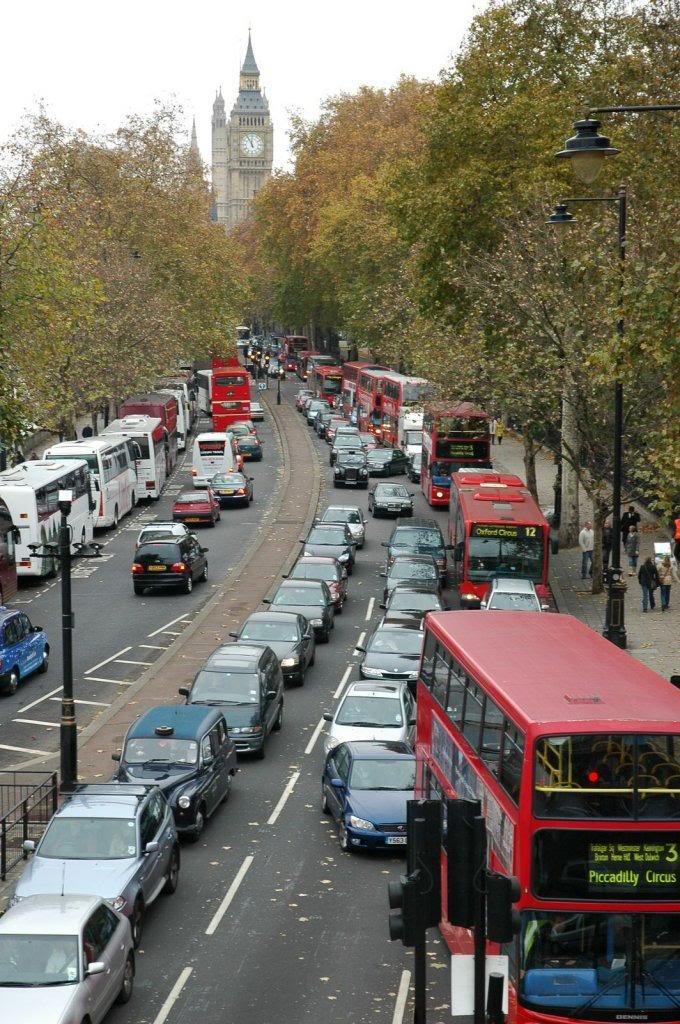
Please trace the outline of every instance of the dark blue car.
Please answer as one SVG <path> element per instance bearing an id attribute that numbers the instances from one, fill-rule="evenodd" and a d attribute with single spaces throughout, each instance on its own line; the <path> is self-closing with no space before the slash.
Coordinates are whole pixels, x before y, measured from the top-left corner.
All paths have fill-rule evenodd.
<path id="1" fill-rule="evenodd" d="M 406 802 L 412 798 L 415 779 L 415 758 L 408 744 L 396 742 L 354 741 L 340 744 L 327 754 L 322 777 L 322 810 L 333 817 L 338 825 L 340 845 L 343 850 L 350 851 L 361 848 L 374 850 L 392 847 L 406 846 Z"/>
<path id="2" fill-rule="evenodd" d="M 41 626 L 33 626 L 29 618 L 25 613 L 0 606 L 0 688 L 6 693 L 13 694 L 22 680 L 33 672 L 47 672 L 49 661 L 49 644 L 46 635 Z"/>

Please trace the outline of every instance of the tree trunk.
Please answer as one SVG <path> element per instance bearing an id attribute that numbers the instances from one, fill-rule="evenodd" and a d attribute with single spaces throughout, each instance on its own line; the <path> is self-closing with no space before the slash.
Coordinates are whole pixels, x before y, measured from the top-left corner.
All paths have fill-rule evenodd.
<path id="1" fill-rule="evenodd" d="M 592 571 L 592 594 L 602 593 L 604 588 L 603 581 L 603 560 L 602 539 L 603 527 L 608 510 L 605 501 L 596 494 L 592 497 L 594 541 Z"/>
<path id="2" fill-rule="evenodd" d="M 562 457 L 562 486 L 559 542 L 562 547 L 572 547 L 577 544 L 580 527 L 579 504 L 579 481 L 574 465 L 580 447 L 578 426 L 574 407 L 565 388 L 562 404 L 562 427 L 561 431 L 562 443 L 561 447 Z"/>
<path id="3" fill-rule="evenodd" d="M 91 420 L 93 432 L 93 436 L 97 436 L 98 432 L 98 413 L 95 408 L 91 413 Z"/>
<path id="4" fill-rule="evenodd" d="M 525 470 L 525 478 L 528 489 L 536 501 L 539 502 L 536 473 L 536 448 L 532 434 L 531 427 L 527 426 L 522 432 L 523 444 L 523 458 Z"/>

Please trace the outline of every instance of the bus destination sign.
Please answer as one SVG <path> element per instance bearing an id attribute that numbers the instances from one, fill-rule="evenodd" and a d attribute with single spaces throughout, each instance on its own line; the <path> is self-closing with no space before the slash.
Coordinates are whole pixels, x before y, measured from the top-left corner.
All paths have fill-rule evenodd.
<path id="1" fill-rule="evenodd" d="M 536 833 L 534 852 L 534 890 L 538 896 L 551 899 L 680 901 L 680 844 L 672 832 L 620 832 L 595 833 L 579 830 L 561 830 L 543 829 Z"/>
<path id="2" fill-rule="evenodd" d="M 536 538 L 539 534 L 539 529 L 535 526 L 524 526 L 511 524 L 493 523 L 474 523 L 471 527 L 471 536 L 475 537 L 493 539 L 507 539 L 514 540 L 530 538 Z"/>
<path id="3" fill-rule="evenodd" d="M 439 459 L 483 459 L 488 458 L 488 452 L 486 442 L 470 441 L 449 440 L 445 438 L 438 438 L 435 445 L 435 457 Z"/>

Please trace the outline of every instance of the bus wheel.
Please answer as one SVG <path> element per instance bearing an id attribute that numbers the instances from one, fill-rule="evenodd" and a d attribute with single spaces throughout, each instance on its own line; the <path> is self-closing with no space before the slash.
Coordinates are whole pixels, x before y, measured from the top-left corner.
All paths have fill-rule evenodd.
<path id="1" fill-rule="evenodd" d="M 114 513 L 113 520 L 111 528 L 115 530 L 118 526 L 119 520 L 119 514 L 118 507 L 116 504 L 114 508 Z"/>

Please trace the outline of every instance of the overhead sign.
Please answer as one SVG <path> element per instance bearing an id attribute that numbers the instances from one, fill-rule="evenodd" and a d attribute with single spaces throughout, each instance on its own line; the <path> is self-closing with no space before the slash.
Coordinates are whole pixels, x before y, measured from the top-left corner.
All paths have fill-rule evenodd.
<path id="1" fill-rule="evenodd" d="M 471 526 L 471 536 L 474 537 L 496 539 L 532 539 L 540 536 L 540 531 L 539 527 L 533 526 L 524 526 L 509 524 L 498 524 L 490 523 L 488 524 L 476 523 Z"/>

